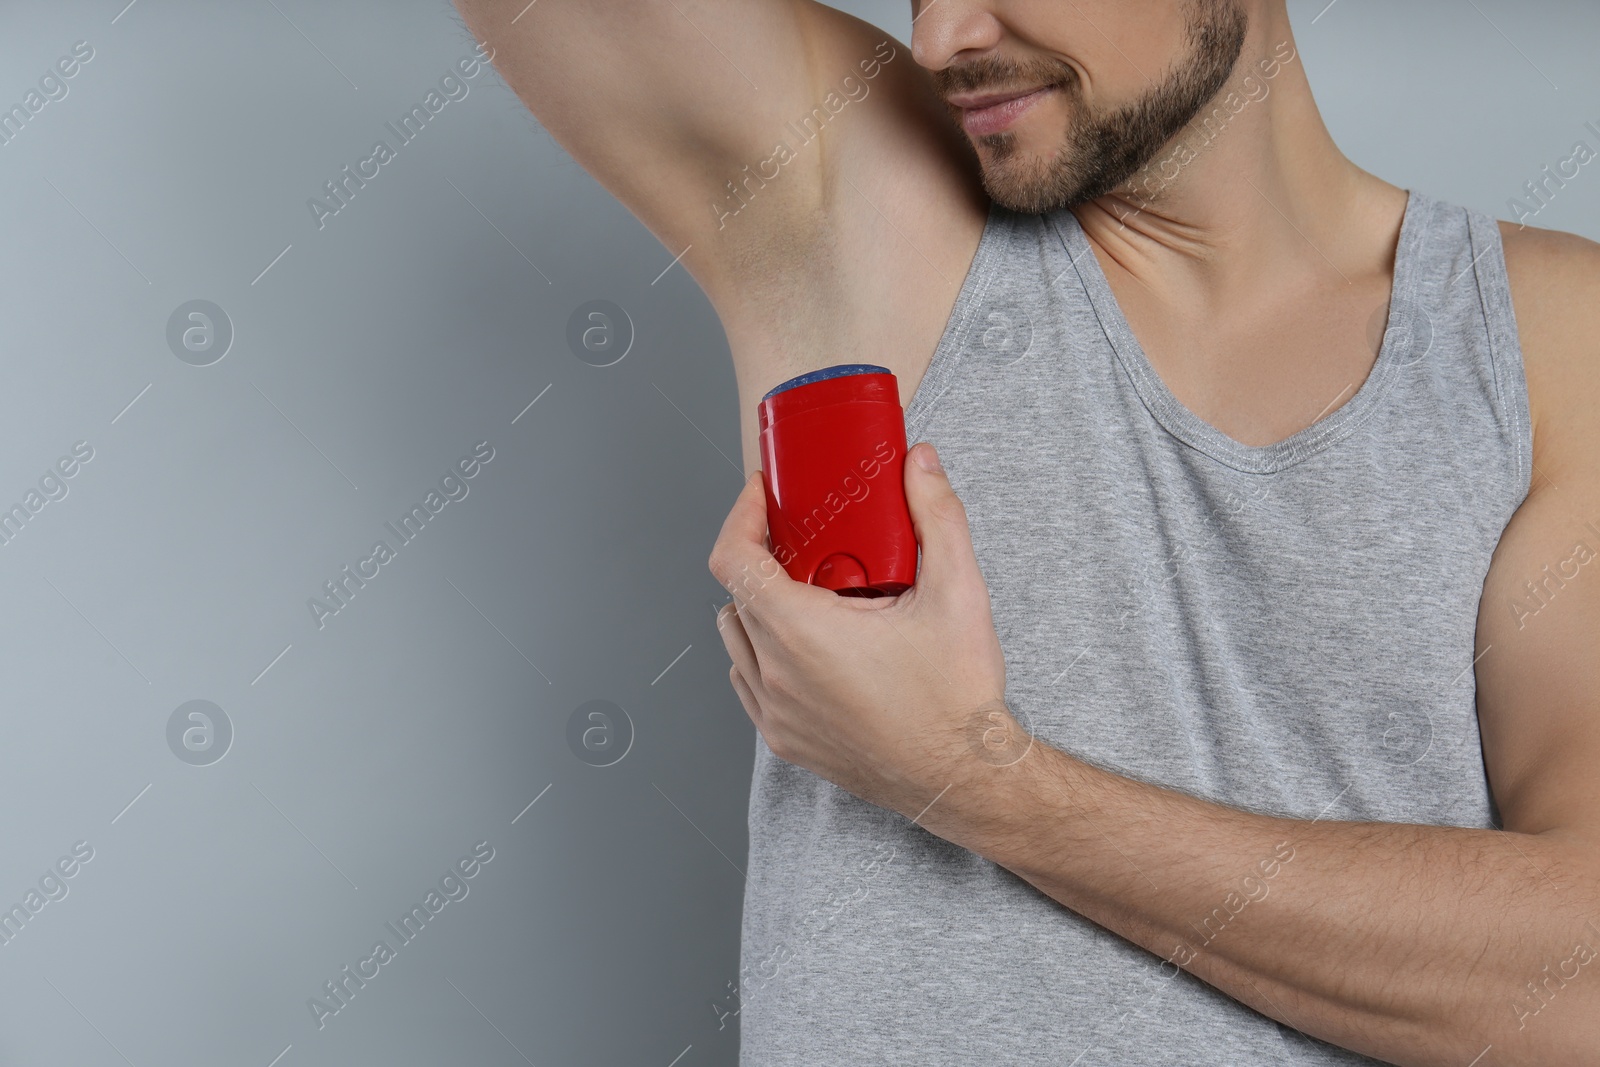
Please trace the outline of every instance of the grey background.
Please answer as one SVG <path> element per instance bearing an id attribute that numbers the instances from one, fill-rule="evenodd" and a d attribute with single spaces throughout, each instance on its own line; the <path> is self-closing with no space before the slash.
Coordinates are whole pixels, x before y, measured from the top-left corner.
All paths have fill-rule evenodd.
<path id="1" fill-rule="evenodd" d="M 0 105 L 10 107 L 79 39 L 94 56 L 0 153 L 5 216 L 1 295 L 0 506 L 10 507 L 80 439 L 95 455 L 0 553 L 5 729 L 0 754 L 0 906 L 10 907 L 78 840 L 95 854 L 0 952 L 0 1064 L 590 1064 L 734 1064 L 737 1018 L 720 1028 L 714 1007 L 735 980 L 753 730 L 727 684 L 705 556 L 739 484 L 736 395 L 724 336 L 702 293 L 666 250 L 553 143 L 491 71 L 478 77 L 319 231 L 307 205 L 473 47 L 448 3 L 251 0 L 230 5 L 112 0 L 8 6 L 0 47 Z M 1302 54 L 1332 131 L 1354 160 L 1393 181 L 1506 217 L 1506 201 L 1600 122 L 1600 8 L 1586 2 L 1293 0 Z M 469 886 L 319 1031 L 306 1002 L 372 943 L 481 840 L 496 851 Z M 320 631 L 306 605 L 466 454 L 486 439 L 496 457 Z M 569 316 L 594 298 L 623 306 L 637 334 L 626 359 L 603 369 L 578 360 L 565 343 Z M 226 358 L 202 368 L 178 360 L 165 341 L 169 315 L 193 298 L 220 304 L 236 331 Z M 598 698 L 624 707 L 636 733 L 624 759 L 601 769 L 582 762 L 566 742 L 573 709 Z M 222 707 L 235 734 L 223 760 L 194 767 L 167 746 L 173 709 L 198 698 Z M 1565 188 L 1536 222 L 1600 238 L 1600 162 Z M 909 4 L 862 0 L 841 6 L 908 39 Z"/>

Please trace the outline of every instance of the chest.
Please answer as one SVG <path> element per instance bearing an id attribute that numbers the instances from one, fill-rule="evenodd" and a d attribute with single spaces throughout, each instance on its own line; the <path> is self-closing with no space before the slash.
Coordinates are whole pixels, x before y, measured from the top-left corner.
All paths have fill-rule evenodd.
<path id="1" fill-rule="evenodd" d="M 1279 289 L 1244 293 L 1222 305 L 1207 307 L 1204 302 L 1163 299 L 1113 266 L 1105 273 L 1119 309 L 1145 358 L 1177 401 L 1203 421 L 1241 444 L 1259 447 L 1285 440 L 1331 414 L 1360 391 L 1380 354 L 1387 328 L 1390 278 L 1381 274 L 1352 278 L 1347 285 L 1331 286 L 1314 276 L 1287 282 Z"/>

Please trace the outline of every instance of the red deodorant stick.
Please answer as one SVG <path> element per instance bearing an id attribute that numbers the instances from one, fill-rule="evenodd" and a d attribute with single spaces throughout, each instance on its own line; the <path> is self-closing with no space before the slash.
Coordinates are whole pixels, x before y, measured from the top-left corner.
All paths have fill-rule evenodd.
<path id="1" fill-rule="evenodd" d="M 850 363 L 809 372 L 778 385 L 763 397 L 758 407 L 760 454 L 766 497 L 769 538 L 773 555 L 794 580 L 827 588 L 839 594 L 868 597 L 897 595 L 914 585 L 918 549 L 904 492 L 905 429 L 896 376 L 884 367 Z"/>

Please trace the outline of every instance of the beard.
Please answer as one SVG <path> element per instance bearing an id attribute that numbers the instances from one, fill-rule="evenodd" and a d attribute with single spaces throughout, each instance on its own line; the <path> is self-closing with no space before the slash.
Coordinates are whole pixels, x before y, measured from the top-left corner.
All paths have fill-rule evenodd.
<path id="1" fill-rule="evenodd" d="M 1248 16 L 1230 0 L 1187 0 L 1186 29 L 1189 54 L 1164 77 L 1130 104 L 1102 112 L 1086 107 L 1077 71 L 1062 64 L 1047 61 L 1019 64 L 989 56 L 933 74 L 935 87 L 941 96 L 999 86 L 1037 85 L 1054 87 L 1068 100 L 1073 117 L 1053 155 L 1033 156 L 1023 154 L 1016 134 L 1008 130 L 974 139 L 987 152 L 981 178 L 990 199 L 1014 211 L 1037 215 L 1103 196 L 1117 190 L 1152 160 L 1224 88 L 1241 54 L 1248 30 Z"/>

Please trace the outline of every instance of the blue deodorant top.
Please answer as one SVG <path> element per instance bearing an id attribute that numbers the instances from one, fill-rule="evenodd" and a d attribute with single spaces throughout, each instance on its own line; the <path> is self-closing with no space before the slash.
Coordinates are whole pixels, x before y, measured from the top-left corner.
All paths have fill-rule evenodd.
<path id="1" fill-rule="evenodd" d="M 770 390 L 763 396 L 763 400 L 788 389 L 818 381 L 845 376 L 870 373 L 891 373 L 887 368 L 875 365 L 863 364 L 841 364 L 801 374 L 782 383 Z"/>

